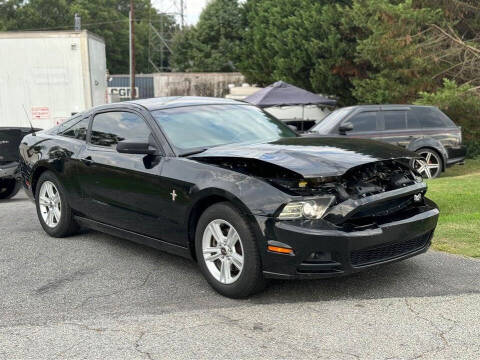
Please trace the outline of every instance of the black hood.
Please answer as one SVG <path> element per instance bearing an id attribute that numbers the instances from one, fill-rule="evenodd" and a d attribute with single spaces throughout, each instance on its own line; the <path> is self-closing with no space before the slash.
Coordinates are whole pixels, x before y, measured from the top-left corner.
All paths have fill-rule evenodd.
<path id="1" fill-rule="evenodd" d="M 333 138 L 326 137 L 310 138 L 296 137 L 298 138 L 284 138 L 274 142 L 257 144 L 239 144 L 227 145 L 211 148 L 204 152 L 189 157 L 194 159 L 237 158 L 254 159 L 279 166 L 292 171 L 306 178 L 337 176 L 342 175 L 351 168 L 368 163 L 386 160 L 400 159 L 406 162 L 415 157 L 415 153 L 381 142 L 369 140 L 337 137 Z"/>

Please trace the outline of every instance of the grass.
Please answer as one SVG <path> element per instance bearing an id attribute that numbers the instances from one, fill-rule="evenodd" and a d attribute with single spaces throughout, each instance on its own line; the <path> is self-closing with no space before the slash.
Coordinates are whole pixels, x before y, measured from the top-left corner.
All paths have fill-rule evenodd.
<path id="1" fill-rule="evenodd" d="M 480 258 L 480 159 L 467 160 L 465 166 L 455 166 L 449 169 L 439 178 L 428 181 L 429 188 L 427 196 L 438 204 L 440 211 L 439 223 L 435 235 L 433 242 L 433 248 L 439 250 L 473 257 Z"/>

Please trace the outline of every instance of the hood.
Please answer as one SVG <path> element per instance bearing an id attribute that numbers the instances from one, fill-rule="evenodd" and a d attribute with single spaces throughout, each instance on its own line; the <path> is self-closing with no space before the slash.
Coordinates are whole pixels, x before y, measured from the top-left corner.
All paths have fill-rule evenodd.
<path id="1" fill-rule="evenodd" d="M 297 138 L 284 138 L 270 143 L 252 144 L 237 144 L 220 146 L 209 149 L 201 153 L 190 156 L 189 158 L 198 160 L 235 158 L 254 159 L 285 168 L 307 178 L 338 176 L 342 175 L 351 168 L 369 163 L 386 160 L 401 159 L 408 163 L 416 154 L 392 145 L 376 141 L 362 139 L 321 137 L 315 138 L 295 137 Z"/>

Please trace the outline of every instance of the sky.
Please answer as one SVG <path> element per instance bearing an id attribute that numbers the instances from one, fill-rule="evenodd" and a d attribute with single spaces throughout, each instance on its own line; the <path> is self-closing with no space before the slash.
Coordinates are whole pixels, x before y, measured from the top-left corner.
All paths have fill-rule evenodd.
<path id="1" fill-rule="evenodd" d="M 201 12 L 209 0 L 184 0 L 185 23 L 189 25 L 193 25 L 197 22 Z M 178 12 L 180 5 L 180 0 L 152 0 L 152 4 L 161 11 L 168 12 Z"/>

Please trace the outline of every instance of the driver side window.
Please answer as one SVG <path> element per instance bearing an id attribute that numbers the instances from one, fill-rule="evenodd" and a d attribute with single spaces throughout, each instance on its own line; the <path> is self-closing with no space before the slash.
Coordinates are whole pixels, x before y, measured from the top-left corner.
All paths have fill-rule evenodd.
<path id="1" fill-rule="evenodd" d="M 108 112 L 97 114 L 94 118 L 92 126 L 90 143 L 94 145 L 115 148 L 118 142 L 126 140 L 133 140 L 145 143 L 148 143 L 151 131 L 144 119 L 136 114 L 128 112 L 117 111 L 115 112 Z"/>
<path id="2" fill-rule="evenodd" d="M 376 131 L 376 125 L 377 113 L 372 111 L 368 112 L 362 112 L 353 116 L 353 117 L 348 120 L 353 126 L 353 132 L 359 132 Z"/>

